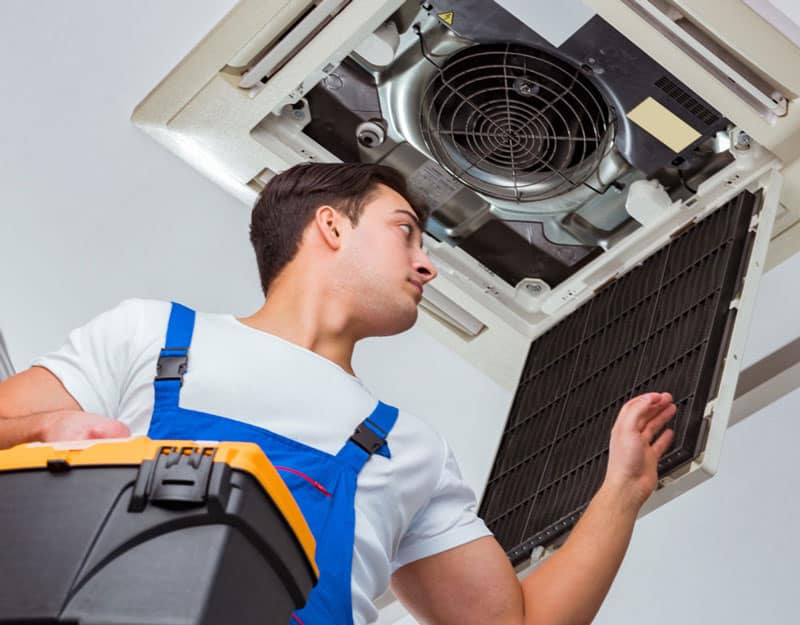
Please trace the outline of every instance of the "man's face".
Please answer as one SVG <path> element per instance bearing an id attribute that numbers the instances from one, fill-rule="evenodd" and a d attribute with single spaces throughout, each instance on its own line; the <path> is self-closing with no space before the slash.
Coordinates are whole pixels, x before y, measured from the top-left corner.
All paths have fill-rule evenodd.
<path id="1" fill-rule="evenodd" d="M 344 269 L 350 273 L 343 282 L 355 288 L 353 300 L 369 335 L 389 335 L 405 331 L 413 325 L 417 317 L 417 307 L 422 297 L 422 287 L 436 276 L 436 269 L 421 248 L 422 233 L 417 217 L 408 202 L 399 193 L 382 184 L 365 206 L 357 226 L 348 229 Z"/>

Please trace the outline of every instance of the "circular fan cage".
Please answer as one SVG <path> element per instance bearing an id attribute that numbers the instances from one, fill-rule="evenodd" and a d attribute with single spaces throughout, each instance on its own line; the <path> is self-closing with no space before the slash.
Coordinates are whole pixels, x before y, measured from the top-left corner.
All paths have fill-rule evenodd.
<path id="1" fill-rule="evenodd" d="M 435 158 L 468 186 L 491 197 L 519 202 L 540 201 L 558 196 L 586 183 L 596 171 L 603 157 L 613 148 L 614 118 L 604 99 L 582 68 L 545 51 L 518 44 L 478 44 L 452 55 L 427 84 L 422 98 L 421 127 L 426 144 Z"/>

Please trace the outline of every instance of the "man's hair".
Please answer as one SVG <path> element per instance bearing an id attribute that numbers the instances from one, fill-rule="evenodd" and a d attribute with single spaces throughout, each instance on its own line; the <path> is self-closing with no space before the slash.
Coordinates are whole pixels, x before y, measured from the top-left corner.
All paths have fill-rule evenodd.
<path id="1" fill-rule="evenodd" d="M 355 227 L 365 207 L 381 184 L 393 189 L 409 202 L 423 229 L 430 212 L 426 205 L 410 195 L 404 178 L 397 170 L 383 165 L 352 163 L 303 163 L 290 168 L 270 180 L 256 202 L 251 214 L 250 239 L 255 251 L 262 288 L 265 295 L 276 276 L 297 254 L 303 234 L 320 206 L 329 205 L 348 218 Z"/>

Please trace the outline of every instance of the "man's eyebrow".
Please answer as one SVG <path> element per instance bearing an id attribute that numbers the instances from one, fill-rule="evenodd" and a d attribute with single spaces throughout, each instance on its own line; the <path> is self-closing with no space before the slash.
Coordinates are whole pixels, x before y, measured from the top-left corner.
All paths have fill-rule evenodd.
<path id="1" fill-rule="evenodd" d="M 414 222 L 417 227 L 421 230 L 421 226 L 419 220 L 417 216 L 411 212 L 403 209 L 397 209 L 392 212 L 399 213 L 401 213 L 406 215 L 410 217 Z"/>

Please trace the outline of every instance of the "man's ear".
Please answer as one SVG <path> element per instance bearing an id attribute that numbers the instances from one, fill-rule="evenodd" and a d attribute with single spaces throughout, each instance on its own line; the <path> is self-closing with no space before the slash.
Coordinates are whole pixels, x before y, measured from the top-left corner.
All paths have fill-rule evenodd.
<path id="1" fill-rule="evenodd" d="M 327 205 L 323 205 L 318 208 L 315 214 L 314 222 L 317 229 L 325 243 L 333 249 L 339 249 L 341 243 L 342 221 L 346 218 L 342 215 L 334 208 Z"/>

